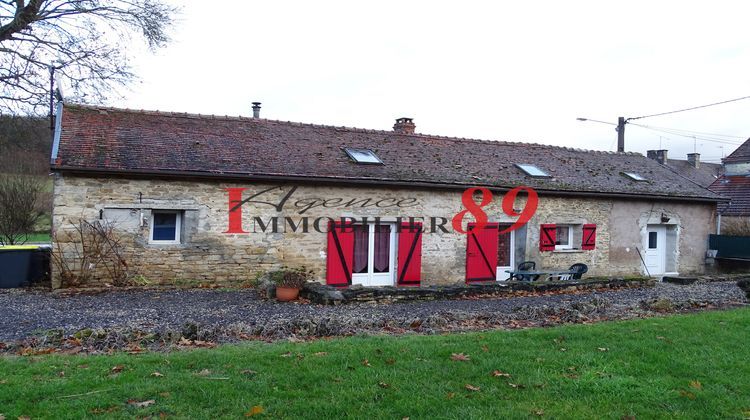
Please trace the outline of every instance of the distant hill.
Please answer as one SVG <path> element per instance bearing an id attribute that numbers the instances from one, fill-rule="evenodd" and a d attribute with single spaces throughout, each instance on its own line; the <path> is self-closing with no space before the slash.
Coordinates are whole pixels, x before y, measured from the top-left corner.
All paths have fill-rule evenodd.
<path id="1" fill-rule="evenodd" d="M 11 116 L 0 116 L 0 173 L 21 173 L 43 175 L 47 175 L 49 171 L 49 157 L 51 152 L 52 138 L 52 133 L 49 127 L 49 120 L 40 118 Z"/>

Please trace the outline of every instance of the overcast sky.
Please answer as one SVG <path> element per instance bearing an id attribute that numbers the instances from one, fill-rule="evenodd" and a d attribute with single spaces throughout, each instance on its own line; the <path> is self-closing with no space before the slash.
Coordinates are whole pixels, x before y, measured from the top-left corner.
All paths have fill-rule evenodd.
<path id="1" fill-rule="evenodd" d="M 262 101 L 262 118 L 390 130 L 396 117 L 413 117 L 420 133 L 487 139 L 530 142 L 604 150 L 616 149 L 616 133 L 613 125 L 575 120 L 580 116 L 615 123 L 618 116 L 635 117 L 711 103 L 750 95 L 750 36 L 746 27 L 750 6 L 747 2 L 629 1 L 527 1 L 523 2 L 433 1 L 234 1 L 206 2 L 174 0 L 183 10 L 169 46 L 155 54 L 139 53 L 134 64 L 140 79 L 116 106 L 225 115 L 251 115 L 250 101 Z M 720 134 L 724 137 L 697 135 L 697 150 L 707 160 L 716 161 L 750 136 L 750 99 L 699 110 L 633 121 L 648 126 Z M 648 149 L 667 148 L 671 157 L 683 158 L 694 149 L 694 138 L 627 125 L 626 150 L 644 153 Z"/>

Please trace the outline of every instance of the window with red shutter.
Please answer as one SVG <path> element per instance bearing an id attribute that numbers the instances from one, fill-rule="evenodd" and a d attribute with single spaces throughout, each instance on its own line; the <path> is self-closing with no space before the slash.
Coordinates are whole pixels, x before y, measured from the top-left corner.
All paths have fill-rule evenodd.
<path id="1" fill-rule="evenodd" d="M 541 224 L 540 227 L 540 240 L 539 247 L 540 251 L 555 251 L 556 233 L 556 224 Z"/>
<path id="2" fill-rule="evenodd" d="M 596 224 L 584 224 L 582 230 L 582 244 L 581 248 L 584 250 L 594 250 L 596 241 Z"/>
<path id="3" fill-rule="evenodd" d="M 488 223 L 481 229 L 477 229 L 475 223 L 469 223 L 467 237 L 466 274 L 466 282 L 491 281 L 496 281 L 497 275 L 498 237 L 498 223 Z"/>
<path id="4" fill-rule="evenodd" d="M 422 234 L 422 222 L 417 222 L 411 223 L 407 222 L 403 222 L 398 237 L 398 257 L 397 280 L 398 285 L 409 286 L 419 286 L 421 280 Z"/>
<path id="5" fill-rule="evenodd" d="M 329 224 L 327 250 L 326 277 L 326 284 L 336 286 L 349 286 L 352 282 L 352 274 L 354 255 L 354 230 L 351 223 L 333 222 Z"/>

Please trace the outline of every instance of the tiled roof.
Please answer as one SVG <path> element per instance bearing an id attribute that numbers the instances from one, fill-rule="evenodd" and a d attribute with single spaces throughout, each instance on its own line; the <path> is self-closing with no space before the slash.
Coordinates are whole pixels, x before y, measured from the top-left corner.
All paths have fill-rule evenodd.
<path id="1" fill-rule="evenodd" d="M 729 203 L 719 205 L 719 211 L 722 215 L 729 216 L 750 216 L 750 176 L 742 175 L 738 176 L 723 176 L 713 183 L 709 188 L 715 192 L 731 199 Z"/>
<path id="2" fill-rule="evenodd" d="M 722 160 L 725 163 L 741 163 L 750 162 L 750 138 L 742 144 L 733 152 Z"/>
<path id="3" fill-rule="evenodd" d="M 686 200 L 698 199 L 717 200 L 719 196 L 685 179 L 654 161 L 636 153 L 620 153 L 584 150 L 536 144 L 488 141 L 318 125 L 239 117 L 222 117 L 188 114 L 127 110 L 66 104 L 63 111 L 60 138 L 53 169 L 156 174 L 179 176 L 209 176 L 256 179 L 283 179 L 316 182 L 364 182 L 386 185 L 407 185 L 441 187 L 484 186 L 503 188 L 527 185 L 539 190 L 572 193 L 602 193 L 668 197 Z M 382 161 L 382 165 L 355 164 L 344 151 L 343 147 L 372 149 Z M 533 164 L 550 174 L 552 178 L 532 178 L 516 167 L 517 163 Z M 637 172 L 649 181 L 643 183 L 623 176 L 622 172 Z"/>
<path id="4" fill-rule="evenodd" d="M 688 160 L 671 159 L 667 159 L 667 167 L 686 178 L 705 188 L 712 184 L 722 173 L 722 164 L 710 163 L 701 162 L 698 168 L 695 168 Z"/>

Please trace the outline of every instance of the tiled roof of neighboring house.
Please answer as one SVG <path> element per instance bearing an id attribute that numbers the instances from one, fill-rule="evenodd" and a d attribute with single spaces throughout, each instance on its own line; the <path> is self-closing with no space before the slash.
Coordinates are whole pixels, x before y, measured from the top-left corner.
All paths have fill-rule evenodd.
<path id="1" fill-rule="evenodd" d="M 742 144 L 733 152 L 722 160 L 725 163 L 739 163 L 750 162 L 750 138 Z"/>
<path id="2" fill-rule="evenodd" d="M 715 192 L 731 199 L 730 202 L 719 205 L 719 212 L 725 216 L 750 216 L 750 176 L 745 175 L 733 176 L 728 176 L 724 175 L 710 186 L 711 190 Z"/>
<path id="3" fill-rule="evenodd" d="M 366 183 L 386 185 L 445 187 L 485 186 L 505 189 L 527 184 L 541 192 L 632 195 L 639 197 L 657 196 L 685 200 L 721 200 L 720 196 L 685 180 L 679 175 L 640 154 L 592 151 L 536 144 L 488 141 L 297 123 L 261 119 L 128 110 L 65 104 L 53 168 L 59 171 L 88 171 L 136 174 L 157 174 L 175 176 L 214 176 L 222 178 L 277 179 L 316 182 Z M 384 164 L 357 164 L 344 152 L 343 147 L 371 149 Z M 514 164 L 534 164 L 550 174 L 551 178 L 535 178 L 527 175 Z M 623 175 L 624 172 L 636 172 L 648 181 L 636 181 Z"/>
<path id="4" fill-rule="evenodd" d="M 705 188 L 715 182 L 722 172 L 722 165 L 717 163 L 710 163 L 700 162 L 699 167 L 695 168 L 689 161 L 676 159 L 667 159 L 667 165 L 665 165 L 677 173 Z"/>

